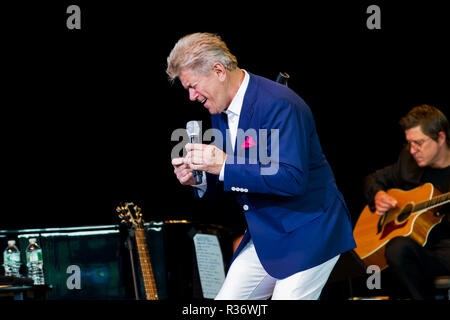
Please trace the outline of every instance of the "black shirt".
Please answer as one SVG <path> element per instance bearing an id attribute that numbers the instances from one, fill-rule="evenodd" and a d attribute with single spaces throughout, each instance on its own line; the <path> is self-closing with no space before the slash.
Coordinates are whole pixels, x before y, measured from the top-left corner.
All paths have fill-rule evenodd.
<path id="1" fill-rule="evenodd" d="M 445 193 L 450 192 L 450 166 L 438 169 L 436 168 L 426 167 L 421 178 L 421 182 L 424 183 L 429 182 L 433 184 L 441 193 Z"/>

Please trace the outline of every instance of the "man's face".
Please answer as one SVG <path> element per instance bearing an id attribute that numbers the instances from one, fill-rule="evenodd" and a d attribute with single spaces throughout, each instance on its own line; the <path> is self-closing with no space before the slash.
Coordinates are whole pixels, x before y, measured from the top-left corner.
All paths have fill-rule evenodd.
<path id="1" fill-rule="evenodd" d="M 406 139 L 409 145 L 409 150 L 419 167 L 423 167 L 432 165 L 436 159 L 440 148 L 439 144 L 428 136 L 424 134 L 420 126 L 417 126 L 412 128 L 405 131 Z"/>
<path id="2" fill-rule="evenodd" d="M 227 100 L 226 91 L 223 78 L 215 72 L 211 71 L 207 74 L 197 74 L 188 69 L 185 69 L 180 73 L 179 78 L 183 87 L 189 91 L 189 99 L 192 101 L 197 101 L 203 104 L 204 107 L 212 114 L 217 114 L 225 110 L 231 102 Z"/>

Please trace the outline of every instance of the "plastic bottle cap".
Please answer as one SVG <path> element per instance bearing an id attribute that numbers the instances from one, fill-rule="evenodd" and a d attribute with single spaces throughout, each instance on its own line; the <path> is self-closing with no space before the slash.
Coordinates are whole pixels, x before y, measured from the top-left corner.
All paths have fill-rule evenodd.
<path id="1" fill-rule="evenodd" d="M 15 240 L 8 240 L 8 246 L 13 246 L 17 243 L 16 242 Z"/>

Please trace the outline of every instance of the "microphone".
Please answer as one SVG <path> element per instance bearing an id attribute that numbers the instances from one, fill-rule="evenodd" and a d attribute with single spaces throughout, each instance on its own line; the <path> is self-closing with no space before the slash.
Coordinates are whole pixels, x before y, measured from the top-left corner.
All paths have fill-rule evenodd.
<path id="1" fill-rule="evenodd" d="M 186 130 L 188 134 L 190 143 L 200 143 L 200 127 L 197 121 L 189 121 L 186 126 Z M 193 173 L 195 180 L 195 184 L 200 184 L 202 183 L 202 179 L 203 173 L 202 171 L 194 170 L 193 169 Z"/>

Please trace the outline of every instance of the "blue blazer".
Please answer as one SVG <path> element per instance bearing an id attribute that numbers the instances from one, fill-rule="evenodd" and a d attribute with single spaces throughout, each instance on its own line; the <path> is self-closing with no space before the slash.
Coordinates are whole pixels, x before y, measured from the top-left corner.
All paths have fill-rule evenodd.
<path id="1" fill-rule="evenodd" d="M 228 128 L 225 114 L 212 115 L 212 127 L 220 130 L 224 139 L 221 144 L 227 153 L 223 182 L 219 182 L 217 175 L 207 174 L 207 191 L 205 196 L 212 195 L 218 191 L 233 192 L 243 209 L 248 227 L 240 244 L 234 255 L 233 261 L 251 237 L 262 266 L 272 277 L 281 279 L 318 265 L 341 253 L 355 248 L 349 212 L 342 195 L 336 185 L 334 175 L 322 151 L 311 111 L 307 105 L 297 94 L 287 87 L 267 79 L 249 73 L 250 77 L 240 116 L 238 128 L 242 130 L 236 139 L 234 154 L 225 140 Z M 251 136 L 254 143 L 245 147 L 245 140 Z"/>

